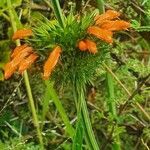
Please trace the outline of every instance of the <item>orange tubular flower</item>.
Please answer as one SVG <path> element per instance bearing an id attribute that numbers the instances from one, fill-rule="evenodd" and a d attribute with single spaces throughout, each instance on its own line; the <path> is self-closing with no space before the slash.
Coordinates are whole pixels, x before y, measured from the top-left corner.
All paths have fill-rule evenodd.
<path id="1" fill-rule="evenodd" d="M 96 24 L 95 22 L 96 25 L 101 25 L 102 22 L 108 20 L 112 20 L 118 18 L 120 15 L 120 13 L 116 11 L 112 10 L 107 10 L 104 14 L 98 15 L 95 17 Z"/>
<path id="2" fill-rule="evenodd" d="M 33 34 L 32 30 L 28 29 L 20 29 L 22 30 L 17 30 L 14 34 L 12 38 L 13 40 L 20 39 L 24 39 L 26 37 L 33 35 Z"/>
<path id="3" fill-rule="evenodd" d="M 15 71 L 16 71 L 17 67 L 12 64 L 12 62 L 9 62 L 5 65 L 4 70 L 4 78 L 6 79 L 10 78 Z"/>
<path id="4" fill-rule="evenodd" d="M 27 44 L 23 44 L 25 45 L 18 46 L 15 48 L 11 56 L 11 58 L 13 58 L 23 50 L 27 47 Z"/>
<path id="5" fill-rule="evenodd" d="M 15 58 L 14 57 L 12 61 L 11 61 L 14 66 L 17 66 L 19 63 L 20 65 L 20 63 L 22 60 L 23 59 L 33 52 L 33 48 L 31 47 L 26 47 L 26 48 L 16 55 Z"/>
<path id="6" fill-rule="evenodd" d="M 47 60 L 44 65 L 44 72 L 43 77 L 45 80 L 48 79 L 51 74 L 52 71 L 56 65 L 59 59 L 60 55 L 60 54 L 62 50 L 60 46 L 56 46 L 52 52 L 50 54 Z"/>
<path id="7" fill-rule="evenodd" d="M 94 54 L 98 52 L 97 51 L 96 43 L 90 40 L 86 39 L 85 41 L 88 49 L 89 51 L 90 52 Z"/>
<path id="8" fill-rule="evenodd" d="M 112 37 L 113 33 L 110 31 L 103 29 L 100 28 L 96 26 L 93 26 L 89 27 L 87 31 L 88 33 L 93 35 L 102 40 L 103 40 L 108 43 L 112 43 L 113 41 Z"/>
<path id="9" fill-rule="evenodd" d="M 82 40 L 80 42 L 79 40 L 78 46 L 81 51 L 86 51 L 87 50 L 87 46 L 85 42 Z"/>
<path id="10" fill-rule="evenodd" d="M 31 47 L 29 47 L 25 45 L 22 46 L 18 47 L 17 47 L 14 52 L 12 56 L 13 58 L 12 60 L 5 65 L 4 70 L 5 73 L 4 74 L 5 79 L 7 79 L 11 77 L 14 72 L 15 72 L 18 66 L 22 61 L 23 60 L 27 57 L 32 53 L 33 53 L 33 48 Z M 37 58 L 34 58 L 38 56 L 37 55 L 33 57 L 33 56 L 32 54 L 32 60 L 33 58 L 34 60 Z M 30 61 L 30 62 L 28 62 L 30 66 L 30 63 L 32 63 L 33 60 Z M 23 67 L 23 65 L 21 69 L 20 67 L 20 72 L 24 69 L 22 69 Z M 26 59 L 29 61 L 28 58 Z"/>
<path id="11" fill-rule="evenodd" d="M 128 30 L 126 29 L 130 27 L 130 23 L 122 20 L 117 20 L 115 21 L 107 21 L 101 25 L 101 28 L 106 29 L 110 31 L 115 31 L 126 30 Z"/>
<path id="12" fill-rule="evenodd" d="M 19 73 L 23 73 L 27 68 L 29 68 L 30 65 L 34 62 L 35 62 L 35 61 L 38 57 L 38 55 L 33 53 L 34 54 L 29 55 L 26 59 L 23 59 L 19 65 L 19 70 L 18 68 Z"/>

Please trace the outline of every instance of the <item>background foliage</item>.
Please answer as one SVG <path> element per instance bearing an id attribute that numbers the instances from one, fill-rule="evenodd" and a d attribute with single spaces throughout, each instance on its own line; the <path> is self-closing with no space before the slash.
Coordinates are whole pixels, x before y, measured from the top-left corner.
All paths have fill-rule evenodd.
<path id="1" fill-rule="evenodd" d="M 125 0 L 106 0 L 105 5 L 106 9 L 113 9 L 122 13 L 121 19 L 128 20 L 132 23 L 132 27 L 126 32 L 118 32 L 115 36 L 115 41 L 104 61 L 106 64 L 109 60 L 108 68 L 104 65 L 100 65 L 92 79 L 87 86 L 86 98 L 91 121 L 96 138 L 101 146 L 101 149 L 117 149 L 115 143 L 118 143 L 118 136 L 120 137 L 121 149 L 139 149 L 137 150 L 149 149 L 150 135 L 149 124 L 150 120 L 149 116 L 150 112 L 150 57 L 150 4 L 148 0 Z M 8 13 L 8 8 L 6 4 L 6 0 L 2 0 L 0 3 L 0 82 L 0 149 L 27 150 L 32 150 L 40 149 L 36 135 L 36 132 L 32 120 L 24 83 L 21 76 L 16 73 L 11 79 L 4 81 L 3 76 L 3 70 L 4 64 L 8 61 L 11 52 L 15 46 L 15 43 L 11 40 L 12 32 L 11 24 Z M 64 125 L 58 113 L 56 108 L 48 94 L 46 95 L 45 90 L 46 88 L 41 76 L 43 61 L 45 58 L 41 50 L 46 48 L 36 44 L 34 46 L 35 48 L 40 47 L 39 52 L 41 55 L 41 59 L 34 65 L 29 70 L 30 81 L 34 97 L 39 119 L 42 119 L 42 113 L 43 99 L 47 96 L 49 106 L 45 119 L 42 133 L 46 149 L 58 149 L 71 150 L 71 140 L 65 132 Z M 32 2 L 28 0 L 12 0 L 12 4 L 14 9 L 14 13 L 19 16 L 20 21 L 19 21 L 16 16 L 17 28 L 28 27 L 37 25 L 37 20 L 42 20 L 44 16 L 52 22 L 54 21 L 54 14 L 49 1 L 33 0 Z M 73 125 L 75 126 L 76 116 L 75 102 L 73 100 L 73 96 L 70 88 L 70 84 L 61 84 L 56 81 L 55 88 L 56 88 L 60 99 Z M 61 6 L 65 15 L 69 14 L 70 10 L 74 10 L 76 14 L 81 15 L 97 10 L 97 2 L 92 0 L 86 1 L 82 0 L 66 1 L 60 0 Z M 114 91 L 114 95 L 113 100 L 116 105 L 117 118 L 110 111 L 110 93 L 107 77 L 107 72 L 110 72 L 110 68 L 115 75 L 115 76 L 111 73 L 113 79 Z M 122 87 L 118 80 L 124 85 L 128 92 Z M 62 43 L 71 39 L 66 39 L 67 35 Z M 138 105 L 139 103 L 142 108 L 141 110 Z M 47 45 L 47 43 L 42 43 L 43 45 Z M 86 146 L 82 146 L 86 149 Z M 21 21 L 23 25 L 20 24 Z M 39 38 L 44 38 L 44 36 Z"/>

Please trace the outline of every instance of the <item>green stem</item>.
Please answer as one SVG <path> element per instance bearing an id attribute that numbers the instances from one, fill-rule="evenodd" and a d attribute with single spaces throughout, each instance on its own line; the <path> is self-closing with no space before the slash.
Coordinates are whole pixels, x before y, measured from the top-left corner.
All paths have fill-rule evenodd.
<path id="1" fill-rule="evenodd" d="M 60 101 L 53 87 L 53 84 L 47 80 L 45 80 L 45 84 L 48 88 L 46 89 L 49 90 L 49 94 L 50 94 L 53 101 L 62 119 L 66 127 L 66 130 L 71 137 L 72 139 L 73 137 L 75 132 L 74 129 L 70 123 L 70 122 L 66 114 L 61 102 Z"/>
<path id="2" fill-rule="evenodd" d="M 31 89 L 29 80 L 28 75 L 26 70 L 23 75 L 24 75 L 24 79 L 27 92 L 28 96 L 31 109 L 33 118 L 33 122 L 36 128 L 37 132 L 37 133 L 41 147 L 41 149 L 44 149 L 43 143 L 42 136 L 39 125 L 38 116 L 37 116 L 35 107 L 33 98 Z M 16 32 L 17 31 L 17 27 L 14 15 L 12 9 L 12 7 L 11 0 L 7 0 L 7 5 L 9 9 L 8 10 L 9 15 L 11 22 L 13 30 L 13 32 Z M 17 40 L 16 43 L 17 47 L 18 46 L 22 45 L 20 44 L 20 40 Z"/>
<path id="3" fill-rule="evenodd" d="M 32 113 L 33 119 L 34 124 L 37 130 L 37 134 L 41 145 L 41 148 L 44 149 L 43 145 L 43 141 L 41 133 L 39 124 L 38 117 L 36 113 L 35 105 L 34 102 L 31 89 L 29 80 L 28 75 L 26 70 L 23 75 L 24 75 L 24 79 L 25 83 L 28 96 L 31 109 Z"/>
<path id="4" fill-rule="evenodd" d="M 76 83 L 76 85 L 74 89 L 77 92 L 74 92 L 74 98 L 77 104 L 78 104 L 77 108 L 80 108 L 81 107 L 81 115 L 84 127 L 85 139 L 86 142 L 88 146 L 88 149 L 93 150 L 99 150 L 99 147 L 95 138 L 94 131 L 93 133 L 92 127 L 89 116 L 86 102 L 85 100 L 84 89 L 79 83 Z M 80 109 L 77 109 L 77 110 L 79 114 Z M 79 106 L 80 103 L 81 106 Z"/>
<path id="5" fill-rule="evenodd" d="M 109 111 L 112 115 L 114 120 L 117 121 L 117 113 L 116 108 L 115 97 L 114 86 L 113 79 L 110 73 L 107 72 L 107 85 L 108 89 L 107 87 L 108 95 L 108 103 Z M 115 138 L 113 146 L 114 150 L 121 150 L 120 143 L 120 137 L 118 133 Z"/>
<path id="6" fill-rule="evenodd" d="M 62 14 L 59 2 L 59 0 L 51 0 L 51 1 L 55 15 L 60 25 L 64 28 L 65 26 L 63 14 Z"/>
<path id="7" fill-rule="evenodd" d="M 115 119 L 116 119 L 117 114 L 116 113 L 116 106 L 115 102 L 114 89 L 113 80 L 111 75 L 107 72 L 107 79 L 108 93 L 109 100 L 108 101 L 109 110 Z"/>
<path id="8" fill-rule="evenodd" d="M 82 118 L 84 122 L 86 132 L 84 133 L 87 133 L 88 139 L 89 137 L 90 144 L 93 150 L 99 150 L 99 147 L 95 138 L 94 131 L 93 133 L 92 127 L 89 116 L 86 101 L 85 103 L 85 99 L 83 95 L 82 94 L 83 94 L 81 91 L 81 96 L 82 106 Z"/>

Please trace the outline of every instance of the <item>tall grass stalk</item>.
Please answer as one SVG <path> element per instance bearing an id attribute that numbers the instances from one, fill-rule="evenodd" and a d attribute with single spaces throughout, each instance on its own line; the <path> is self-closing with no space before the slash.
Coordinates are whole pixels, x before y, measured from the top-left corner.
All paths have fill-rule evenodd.
<path id="1" fill-rule="evenodd" d="M 32 114 L 34 126 L 36 127 L 37 133 L 38 138 L 40 143 L 41 149 L 44 149 L 43 141 L 42 136 L 40 129 L 40 127 L 37 114 L 36 111 L 34 102 L 33 98 L 30 84 L 27 71 L 25 71 L 23 75 L 24 79 L 27 92 L 27 93 L 29 100 L 30 107 Z M 16 32 L 17 30 L 17 26 L 14 15 L 12 9 L 13 9 L 12 7 L 11 0 L 7 0 L 7 5 L 9 9 L 8 10 L 9 15 L 13 30 L 13 32 Z M 20 40 L 17 40 L 16 42 L 16 46 L 20 46 L 21 44 L 20 45 Z"/>
<path id="2" fill-rule="evenodd" d="M 99 150 L 99 145 L 97 143 L 94 133 L 92 129 L 91 121 L 90 120 L 88 111 L 87 106 L 85 99 L 84 93 L 83 89 L 81 89 L 80 94 L 80 99 L 82 103 L 81 111 L 82 117 L 84 124 L 85 133 L 87 140 L 88 138 L 88 143 L 87 143 L 91 148 L 91 149 L 95 150 Z"/>
<path id="3" fill-rule="evenodd" d="M 51 0 L 51 1 L 55 15 L 57 19 L 58 20 L 60 25 L 63 27 L 65 27 L 65 24 L 63 14 L 62 14 L 59 2 L 59 0 Z"/>
<path id="4" fill-rule="evenodd" d="M 46 80 L 45 79 L 45 84 L 47 88 L 48 92 L 50 95 L 59 113 L 66 127 L 66 131 L 70 136 L 72 139 L 74 135 L 74 129 L 70 123 L 69 118 L 68 120 L 67 114 L 66 114 L 61 102 L 60 101 L 57 95 L 57 92 L 56 94 L 54 87 L 53 89 L 53 85 L 50 81 Z"/>
<path id="5" fill-rule="evenodd" d="M 107 72 L 106 75 L 107 75 L 106 80 L 107 78 L 107 85 L 108 97 L 108 101 L 107 103 L 109 108 L 109 112 L 110 112 L 113 118 L 113 120 L 117 121 L 117 114 L 116 107 L 115 96 L 113 79 L 110 73 Z M 119 134 L 117 134 L 114 140 L 113 149 L 116 150 L 121 150 L 120 143 L 120 139 Z"/>

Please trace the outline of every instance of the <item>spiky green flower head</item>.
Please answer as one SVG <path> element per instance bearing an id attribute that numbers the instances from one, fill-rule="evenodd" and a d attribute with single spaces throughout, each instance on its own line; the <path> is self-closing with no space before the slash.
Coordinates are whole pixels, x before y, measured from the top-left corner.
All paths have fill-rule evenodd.
<path id="1" fill-rule="evenodd" d="M 35 50 L 37 50 L 40 54 L 44 55 L 46 59 L 55 46 L 58 45 L 62 48 L 62 51 L 60 59 L 55 69 L 52 74 L 51 78 L 53 77 L 59 79 L 60 83 L 62 81 L 66 83 L 71 81 L 77 80 L 80 82 L 85 83 L 90 81 L 94 74 L 97 68 L 99 68 L 102 62 L 105 58 L 110 46 L 107 44 L 99 40 L 94 37 L 87 34 L 87 29 L 88 27 L 93 25 L 94 23 L 94 19 L 95 13 L 91 13 L 93 14 L 87 14 L 83 16 L 75 16 L 72 14 L 65 18 L 65 24 L 63 28 L 60 24 L 59 24 L 57 20 L 49 21 L 44 16 L 42 20 L 43 21 L 39 20 L 36 22 L 36 26 L 33 27 L 33 31 L 34 35 L 32 39 L 29 40 Z M 93 54 L 88 51 L 81 51 L 78 47 L 78 42 L 84 39 L 89 39 L 93 41 L 97 44 L 97 48 L 98 52 L 95 54 Z"/>

